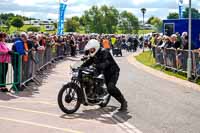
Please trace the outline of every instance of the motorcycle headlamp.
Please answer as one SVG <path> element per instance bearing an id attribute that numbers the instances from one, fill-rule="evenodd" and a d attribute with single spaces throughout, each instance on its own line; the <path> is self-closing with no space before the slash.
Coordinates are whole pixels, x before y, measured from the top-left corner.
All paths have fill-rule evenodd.
<path id="1" fill-rule="evenodd" d="M 78 73 L 79 75 L 78 71 L 74 71 L 76 72 L 72 72 L 72 76 L 74 77 L 78 77 Z"/>

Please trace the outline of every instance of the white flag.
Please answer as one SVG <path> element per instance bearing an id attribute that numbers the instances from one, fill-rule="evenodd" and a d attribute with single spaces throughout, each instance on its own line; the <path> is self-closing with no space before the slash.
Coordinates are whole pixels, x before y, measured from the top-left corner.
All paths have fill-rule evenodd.
<path id="1" fill-rule="evenodd" d="M 68 0 L 60 0 L 60 3 L 67 4 L 68 2 Z"/>

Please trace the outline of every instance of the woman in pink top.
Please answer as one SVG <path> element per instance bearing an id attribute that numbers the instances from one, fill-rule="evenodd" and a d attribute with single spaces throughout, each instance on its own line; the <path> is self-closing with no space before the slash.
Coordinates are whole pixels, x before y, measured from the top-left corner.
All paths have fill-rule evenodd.
<path id="1" fill-rule="evenodd" d="M 8 70 L 8 64 L 10 61 L 10 55 L 7 53 L 9 53 L 9 49 L 6 45 L 5 41 L 6 35 L 5 33 L 0 33 L 0 90 L 3 92 L 7 92 L 8 90 L 5 85 L 6 83 L 6 77 Z"/>

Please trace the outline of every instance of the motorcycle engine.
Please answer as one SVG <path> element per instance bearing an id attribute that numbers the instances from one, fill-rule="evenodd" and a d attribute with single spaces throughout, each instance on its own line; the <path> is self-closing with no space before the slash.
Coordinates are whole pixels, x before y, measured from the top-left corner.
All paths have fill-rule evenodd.
<path id="1" fill-rule="evenodd" d="M 104 77 L 101 75 L 98 76 L 94 78 L 93 76 L 87 75 L 83 75 L 83 79 L 82 77 L 83 81 L 84 87 L 86 91 L 86 96 L 87 94 L 88 100 L 89 102 L 94 104 L 100 102 L 102 98 L 102 97 L 106 95 L 104 80 Z"/>

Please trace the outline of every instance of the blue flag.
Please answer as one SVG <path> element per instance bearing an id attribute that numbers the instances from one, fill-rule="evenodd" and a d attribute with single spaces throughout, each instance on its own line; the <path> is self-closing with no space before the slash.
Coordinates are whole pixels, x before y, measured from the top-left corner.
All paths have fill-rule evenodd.
<path id="1" fill-rule="evenodd" d="M 67 5 L 67 1 L 69 0 L 62 0 L 60 1 L 59 14 L 58 29 L 58 35 L 63 35 L 64 33 L 64 25 L 65 13 Z"/>

